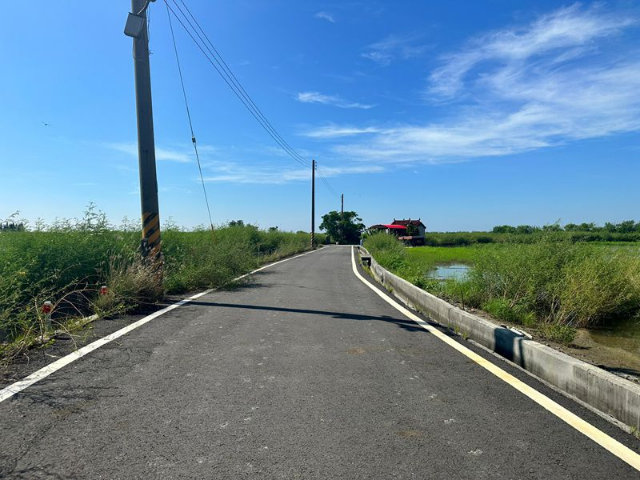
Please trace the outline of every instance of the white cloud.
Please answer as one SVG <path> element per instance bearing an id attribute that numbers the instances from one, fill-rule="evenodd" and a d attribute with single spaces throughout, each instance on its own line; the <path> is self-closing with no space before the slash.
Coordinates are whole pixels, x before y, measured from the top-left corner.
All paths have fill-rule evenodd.
<path id="1" fill-rule="evenodd" d="M 314 17 L 318 19 L 325 20 L 331 23 L 335 23 L 335 19 L 333 15 L 329 13 L 322 11 L 315 13 Z"/>
<path id="2" fill-rule="evenodd" d="M 326 126 L 320 127 L 306 131 L 302 135 L 310 138 L 323 139 L 328 139 L 352 136 L 365 134 L 378 133 L 382 131 L 380 128 L 374 127 L 360 127 L 346 126 L 328 125 Z"/>
<path id="3" fill-rule="evenodd" d="M 367 133 L 366 139 L 335 145 L 335 151 L 347 157 L 386 162 L 411 162 L 418 161 L 436 163 L 458 161 L 470 158 L 514 154 L 557 145 L 580 139 L 593 138 L 640 130 L 640 48 L 625 44 L 624 33 L 639 22 L 631 15 L 614 14 L 573 6 L 541 17 L 526 27 L 501 30 L 475 39 L 460 51 L 443 58 L 441 66 L 431 74 L 428 92 L 429 98 L 449 100 L 448 117 L 443 121 L 409 125 L 398 125 L 382 128 L 332 125 L 307 132 L 307 136 L 322 139 Z"/>
<path id="4" fill-rule="evenodd" d="M 242 184 L 286 184 L 294 182 L 309 181 L 311 177 L 310 168 L 280 168 L 266 167 L 258 168 L 254 166 L 248 167 L 243 164 L 226 161 L 216 161 L 205 166 L 211 170 L 212 174 L 205 176 L 205 183 L 220 182 Z M 334 177 L 347 174 L 376 173 L 384 171 L 383 166 L 355 164 L 343 166 L 323 166 L 321 172 L 325 178 Z"/>
<path id="5" fill-rule="evenodd" d="M 155 152 L 156 154 L 156 160 L 161 161 L 171 161 L 181 163 L 191 163 L 193 156 L 193 151 L 187 148 L 180 150 L 156 146 Z M 136 143 L 109 143 L 105 146 L 114 150 L 122 152 L 134 157 L 138 157 L 138 148 Z"/>
<path id="6" fill-rule="evenodd" d="M 443 57 L 444 64 L 433 72 L 430 79 L 430 94 L 446 97 L 451 97 L 458 93 L 465 85 L 464 81 L 471 73 L 473 69 L 487 63 L 499 64 L 497 68 L 510 70 L 540 60 L 547 64 L 555 64 L 575 58 L 589 51 L 587 47 L 607 37 L 620 34 L 627 27 L 637 24 L 637 20 L 624 15 L 606 14 L 595 7 L 584 11 L 578 3 L 541 17 L 526 27 L 512 28 L 493 32 L 474 39 L 462 51 Z"/>
<path id="7" fill-rule="evenodd" d="M 369 109 L 374 107 L 376 105 L 363 104 L 355 102 L 351 102 L 343 99 L 340 96 L 323 94 L 319 92 L 309 91 L 311 92 L 301 92 L 296 95 L 296 100 L 303 103 L 314 103 L 335 106 L 340 108 L 353 109 Z"/>
<path id="8" fill-rule="evenodd" d="M 421 55 L 428 46 L 422 45 L 418 45 L 412 44 L 417 40 L 417 36 L 402 36 L 390 35 L 384 39 L 368 46 L 366 52 L 362 53 L 362 57 L 366 58 L 375 62 L 382 66 L 388 66 L 397 58 L 407 59 Z"/>

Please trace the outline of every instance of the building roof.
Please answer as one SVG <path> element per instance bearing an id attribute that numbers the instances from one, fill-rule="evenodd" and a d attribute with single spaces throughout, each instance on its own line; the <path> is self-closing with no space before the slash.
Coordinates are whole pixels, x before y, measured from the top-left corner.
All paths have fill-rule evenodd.
<path id="1" fill-rule="evenodd" d="M 382 228 L 391 229 L 406 229 L 406 226 L 393 224 L 378 224 L 370 227 L 368 228 L 373 229 L 384 229 Z"/>
<path id="2" fill-rule="evenodd" d="M 410 224 L 417 226 L 421 226 L 425 228 L 427 227 L 422 223 L 420 219 L 416 220 L 410 220 L 412 219 L 404 220 L 406 219 L 398 220 L 394 219 L 394 220 L 391 225 L 401 225 L 406 227 Z"/>

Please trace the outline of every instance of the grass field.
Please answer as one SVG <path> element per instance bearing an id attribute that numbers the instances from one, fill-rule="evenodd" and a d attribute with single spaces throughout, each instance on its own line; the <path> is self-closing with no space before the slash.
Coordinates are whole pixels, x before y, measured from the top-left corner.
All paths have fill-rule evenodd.
<path id="1" fill-rule="evenodd" d="M 35 338 L 43 334 L 44 320 L 40 310 L 45 300 L 54 302 L 53 326 L 64 327 L 70 318 L 98 313 L 104 315 L 125 312 L 145 304 L 153 304 L 166 295 L 220 286 L 264 263 L 309 249 L 310 239 L 309 234 L 260 230 L 252 225 L 245 225 L 220 228 L 213 233 L 209 230 L 183 231 L 173 227 L 162 233 L 163 276 L 158 275 L 158 265 L 141 259 L 139 252 L 140 233 L 131 228 L 114 228 L 94 216 L 83 221 L 59 223 L 37 231 L 0 231 L 0 341 L 5 340 L 0 353 L 26 347 Z M 97 295 L 102 284 L 108 287 L 107 295 Z"/>
<path id="2" fill-rule="evenodd" d="M 427 246 L 465 246 L 479 244 L 508 243 L 536 243 L 542 238 L 552 238 L 557 241 L 565 241 L 573 243 L 604 242 L 623 244 L 632 244 L 640 241 L 640 231 L 623 233 L 619 232 L 612 232 L 601 230 L 588 232 L 582 231 L 552 231 L 536 230 L 531 233 L 506 233 L 484 232 L 438 232 L 426 233 L 425 242 Z"/>
<path id="3" fill-rule="evenodd" d="M 391 236 L 380 234 L 366 239 L 365 245 L 381 265 L 429 292 L 468 307 L 482 309 L 499 319 L 538 328 L 543 336 L 562 343 L 571 343 L 576 328 L 609 325 L 635 318 L 640 321 L 640 248 L 639 244 L 576 243 L 556 235 L 538 237 L 537 241 L 530 243 L 506 243 L 478 244 L 462 247 L 427 247 L 406 248 Z M 449 263 L 463 263 L 472 267 L 465 278 L 442 281 L 430 278 L 428 274 L 435 266 Z"/>

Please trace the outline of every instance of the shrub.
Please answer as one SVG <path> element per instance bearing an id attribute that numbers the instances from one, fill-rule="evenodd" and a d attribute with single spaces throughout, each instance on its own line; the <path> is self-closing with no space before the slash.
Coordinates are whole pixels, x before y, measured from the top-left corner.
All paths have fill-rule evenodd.
<path id="1" fill-rule="evenodd" d="M 163 282 L 157 274 L 157 267 L 141 260 L 139 255 L 140 233 L 129 226 L 116 230 L 109 226 L 103 215 L 90 209 L 84 219 L 75 221 L 64 220 L 47 227 L 39 225 L 40 231 L 0 231 L 0 335 L 12 340 L 31 332 L 40 334 L 41 322 L 39 308 L 45 300 L 52 300 L 56 306 L 54 318 L 63 323 L 65 317 L 90 314 L 92 308 L 103 314 L 126 311 L 138 305 L 156 302 L 165 293 L 179 293 L 200 288 L 217 287 L 254 268 L 259 264 L 306 250 L 310 244 L 310 235 L 305 233 L 267 232 L 250 225 L 238 224 L 212 232 L 204 228 L 187 232 L 171 226 L 162 233 L 162 247 L 164 259 Z M 97 297 L 99 285 L 108 285 L 109 295 Z"/>
<path id="2" fill-rule="evenodd" d="M 527 326 L 531 326 L 536 323 L 535 314 L 521 305 L 512 305 L 512 302 L 506 299 L 500 298 L 494 298 L 482 304 L 481 308 L 498 319 Z"/>
<path id="3" fill-rule="evenodd" d="M 374 256 L 380 265 L 390 270 L 396 271 L 407 267 L 408 263 L 405 247 L 394 236 L 384 233 L 377 233 L 367 238 L 364 243 L 364 247 Z"/>
<path id="4" fill-rule="evenodd" d="M 565 268 L 560 291 L 558 295 L 559 301 L 555 320 L 561 323 L 580 327 L 597 324 L 610 319 L 628 317 L 638 310 L 640 302 L 640 258 L 621 251 L 605 252 L 597 252 L 590 248 L 583 248 L 578 256 Z"/>
<path id="5" fill-rule="evenodd" d="M 543 338 L 568 346 L 575 340 L 576 330 L 575 328 L 564 325 L 551 324 L 543 323 L 539 332 Z"/>
<path id="6" fill-rule="evenodd" d="M 505 245 L 498 249 L 482 251 L 476 258 L 470 279 L 484 295 L 483 303 L 499 312 L 498 317 L 512 315 L 492 301 L 498 299 L 510 309 L 520 308 L 520 312 L 533 312 L 539 319 L 549 323 L 578 327 L 590 326 L 634 314 L 640 307 L 640 259 L 637 254 L 622 250 L 612 251 L 591 245 L 560 242 L 542 238 L 530 245 L 518 244 Z M 515 312 L 516 317 L 522 314 Z"/>

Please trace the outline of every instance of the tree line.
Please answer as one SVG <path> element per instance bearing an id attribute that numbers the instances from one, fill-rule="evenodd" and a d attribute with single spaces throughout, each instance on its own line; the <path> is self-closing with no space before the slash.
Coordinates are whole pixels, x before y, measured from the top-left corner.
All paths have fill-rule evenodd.
<path id="1" fill-rule="evenodd" d="M 492 233 L 527 234 L 531 234 L 539 232 L 585 232 L 592 233 L 596 232 L 605 233 L 640 233 L 640 223 L 633 220 L 628 220 L 618 223 L 606 222 L 603 227 L 593 223 L 579 223 L 581 224 L 569 223 L 565 224 L 564 227 L 557 223 L 540 227 L 528 225 L 520 225 L 516 226 L 504 225 L 496 226 L 492 229 Z"/>

